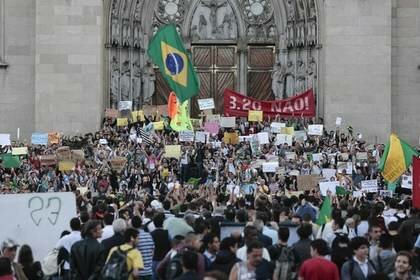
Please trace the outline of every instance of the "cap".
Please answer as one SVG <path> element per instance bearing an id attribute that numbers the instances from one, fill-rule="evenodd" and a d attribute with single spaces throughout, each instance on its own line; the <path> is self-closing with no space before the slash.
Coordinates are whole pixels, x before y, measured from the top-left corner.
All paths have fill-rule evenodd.
<path id="1" fill-rule="evenodd" d="M 20 246 L 12 239 L 9 238 L 7 239 L 2 242 L 2 246 L 1 247 L 2 251 L 6 248 L 12 248 Z"/>

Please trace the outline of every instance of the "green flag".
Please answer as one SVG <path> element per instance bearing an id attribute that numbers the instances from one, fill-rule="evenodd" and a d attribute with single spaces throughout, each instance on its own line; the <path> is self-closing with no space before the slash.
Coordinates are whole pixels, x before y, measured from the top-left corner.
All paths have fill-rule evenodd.
<path id="1" fill-rule="evenodd" d="M 3 155 L 2 156 L 2 164 L 4 168 L 16 168 L 20 167 L 21 163 L 19 157 L 20 156 L 14 156 L 10 154 L 5 154 Z"/>
<path id="2" fill-rule="evenodd" d="M 179 35 L 174 24 L 170 24 L 162 27 L 152 39 L 149 43 L 147 53 L 154 63 L 159 66 L 161 72 L 163 77 L 170 87 L 175 93 L 181 103 L 198 94 L 199 88 L 199 84 L 197 76 Z"/>
<path id="3" fill-rule="evenodd" d="M 340 195 L 344 196 L 350 193 L 347 191 L 346 190 L 344 187 L 340 186 L 336 186 L 336 195 Z"/>
<path id="4" fill-rule="evenodd" d="M 316 224 L 320 225 L 325 224 L 331 219 L 332 208 L 331 201 L 329 196 L 327 196 L 324 201 L 321 208 Z"/>
<path id="5" fill-rule="evenodd" d="M 172 119 L 170 125 L 173 130 L 178 132 L 181 131 L 187 131 L 185 130 L 193 131 L 193 128 L 189 112 L 189 101 L 187 100 L 181 104 L 178 102 L 177 108 L 177 112 L 173 118 Z"/>

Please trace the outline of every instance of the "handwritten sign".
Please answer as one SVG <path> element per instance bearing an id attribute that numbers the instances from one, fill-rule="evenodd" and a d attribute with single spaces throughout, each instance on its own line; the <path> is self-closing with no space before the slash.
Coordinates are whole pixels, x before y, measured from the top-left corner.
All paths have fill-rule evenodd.
<path id="1" fill-rule="evenodd" d="M 118 117 L 118 111 L 117 109 L 107 108 L 105 111 L 105 117 L 108 118 L 114 118 L 114 119 Z"/>
<path id="2" fill-rule="evenodd" d="M 337 165 L 337 172 L 341 174 L 343 173 L 343 170 L 347 171 L 346 172 L 346 174 L 351 175 L 353 171 L 353 167 L 352 162 L 338 162 Z"/>
<path id="3" fill-rule="evenodd" d="M 363 161 L 368 159 L 368 155 L 367 152 L 357 152 L 356 155 L 356 160 L 359 161 Z"/>
<path id="4" fill-rule="evenodd" d="M 132 108 L 132 101 L 119 101 L 118 106 L 118 110 L 120 111 L 127 110 L 131 110 Z"/>
<path id="5" fill-rule="evenodd" d="M 163 130 L 164 128 L 164 122 L 162 121 L 158 122 L 153 122 L 154 130 Z"/>
<path id="6" fill-rule="evenodd" d="M 128 160 L 124 157 L 116 157 L 112 159 L 111 160 L 111 168 L 115 171 L 119 173 L 120 172 L 123 170 L 127 161 Z"/>
<path id="7" fill-rule="evenodd" d="M 60 161 L 59 164 L 59 170 L 62 171 L 70 171 L 74 170 L 75 166 L 75 163 L 73 161 L 67 160 L 65 161 Z"/>
<path id="8" fill-rule="evenodd" d="M 207 132 L 200 131 L 196 131 L 195 134 L 195 142 L 202 143 L 206 143 L 207 138 L 209 137 L 209 133 Z"/>
<path id="9" fill-rule="evenodd" d="M 31 139 L 31 143 L 34 145 L 43 145 L 47 146 L 48 144 L 48 134 L 46 133 L 33 133 Z"/>
<path id="10" fill-rule="evenodd" d="M 71 160 L 71 151 L 69 147 L 67 146 L 61 146 L 63 147 L 59 147 L 56 151 L 56 153 L 58 161 L 67 160 Z"/>
<path id="11" fill-rule="evenodd" d="M 108 143 L 109 142 L 105 139 L 99 139 L 99 144 L 103 145 L 107 145 Z"/>
<path id="12" fill-rule="evenodd" d="M 206 121 L 209 122 L 218 122 L 216 123 L 220 124 L 220 120 L 221 118 L 220 114 L 215 114 L 213 115 L 207 115 L 206 117 Z"/>
<path id="13" fill-rule="evenodd" d="M 333 181 L 331 182 L 321 182 L 319 183 L 320 189 L 320 191 L 323 196 L 327 196 L 327 192 L 330 191 L 334 196 L 336 193 L 336 187 L 339 186 L 339 182 L 337 181 Z"/>
<path id="14" fill-rule="evenodd" d="M 179 159 L 181 154 L 181 146 L 179 145 L 166 145 L 165 148 L 165 152 L 164 156 L 168 158 L 175 158 Z"/>
<path id="15" fill-rule="evenodd" d="M 223 127 L 227 128 L 231 128 L 235 127 L 236 123 L 236 117 L 221 117 L 220 122 L 220 126 Z"/>
<path id="16" fill-rule="evenodd" d="M 145 119 L 144 114 L 145 113 L 141 110 L 137 111 L 133 111 L 131 114 L 132 120 L 133 122 L 144 121 Z"/>
<path id="17" fill-rule="evenodd" d="M 275 173 L 278 167 L 279 167 L 279 163 L 277 162 L 266 162 L 262 163 L 262 168 L 263 172 L 268 173 Z"/>
<path id="18" fill-rule="evenodd" d="M 294 152 L 286 152 L 285 155 L 287 160 L 295 160 L 296 156 L 296 153 Z"/>
<path id="19" fill-rule="evenodd" d="M 306 131 L 302 130 L 298 130 L 300 131 L 294 131 L 294 136 L 297 141 L 306 141 L 307 139 Z"/>
<path id="20" fill-rule="evenodd" d="M 303 191 L 315 189 L 317 186 L 319 182 L 320 178 L 318 175 L 301 175 L 297 176 L 297 187 L 299 191 Z"/>
<path id="21" fill-rule="evenodd" d="M 60 140 L 60 134 L 57 132 L 50 132 L 52 133 L 48 133 L 48 143 L 51 144 L 58 144 Z"/>
<path id="22" fill-rule="evenodd" d="M 117 118 L 117 126 L 121 127 L 122 126 L 127 126 L 128 124 L 128 118 Z"/>
<path id="23" fill-rule="evenodd" d="M 316 153 L 312 154 L 312 159 L 315 163 L 315 161 L 320 162 L 322 159 L 322 153 Z"/>
<path id="24" fill-rule="evenodd" d="M 35 259 L 43 259 L 48 253 L 57 243 L 57 239 L 63 230 L 69 228 L 69 222 L 72 218 L 77 217 L 75 197 L 73 193 L 69 192 L 55 193 L 12 194 L 5 196 L 0 196 L 0 220 L 8 222 L 3 224 L 0 233 L 0 240 L 4 240 L 7 238 L 12 238 L 19 244 L 30 244 Z M 10 209 L 13 209 L 13 219 L 10 218 Z"/>
<path id="25" fill-rule="evenodd" d="M 212 98 L 209 98 L 205 99 L 198 99 L 197 101 L 199 106 L 199 110 L 205 110 L 214 109 L 215 107 L 214 99 Z"/>
<path id="26" fill-rule="evenodd" d="M 336 174 L 336 169 L 328 169 L 324 168 L 323 170 L 322 168 L 322 174 L 323 178 L 324 178 L 329 181 L 335 181 L 337 179 Z"/>
<path id="27" fill-rule="evenodd" d="M 28 153 L 28 148 L 26 147 L 13 147 L 12 150 L 12 155 L 27 155 Z"/>
<path id="28" fill-rule="evenodd" d="M 235 132 L 230 133 L 226 132 L 225 131 L 223 140 L 226 144 L 230 144 L 235 145 L 239 143 L 239 135 Z"/>
<path id="29" fill-rule="evenodd" d="M 292 135 L 284 134 L 277 134 L 276 136 L 276 140 L 275 145 L 280 145 L 287 144 L 288 146 L 292 146 L 293 141 L 293 137 Z"/>
<path id="30" fill-rule="evenodd" d="M 361 187 L 363 192 L 367 192 L 368 193 L 373 192 L 377 192 L 378 188 L 378 184 L 377 180 L 364 180 L 362 181 L 361 182 Z"/>
<path id="31" fill-rule="evenodd" d="M 411 189 L 413 188 L 413 181 L 412 176 L 404 175 L 402 177 L 402 181 L 401 186 L 402 188 Z"/>
<path id="32" fill-rule="evenodd" d="M 260 145 L 264 144 L 268 144 L 269 142 L 269 136 L 267 132 L 261 132 L 257 134 L 259 143 Z"/>
<path id="33" fill-rule="evenodd" d="M 321 136 L 323 135 L 323 125 L 309 125 L 308 128 L 308 135 L 312 135 Z"/>
<path id="34" fill-rule="evenodd" d="M 248 115 L 248 121 L 252 121 L 259 122 L 263 120 L 263 111 L 259 111 L 249 110 Z"/>
<path id="35" fill-rule="evenodd" d="M 57 164 L 57 160 L 56 155 L 43 155 L 39 157 L 41 165 L 44 166 L 52 166 Z"/>
<path id="36" fill-rule="evenodd" d="M 193 142 L 194 140 L 194 131 L 180 131 L 179 134 L 179 141 L 182 142 Z"/>
<path id="37" fill-rule="evenodd" d="M 273 122 L 272 122 L 270 126 L 270 129 L 272 133 L 281 133 L 281 128 L 286 127 L 286 124 L 285 123 Z"/>
<path id="38" fill-rule="evenodd" d="M 206 122 L 204 125 L 205 132 L 206 131 L 210 133 L 210 134 L 214 135 L 218 134 L 220 127 L 218 122 Z"/>
<path id="39" fill-rule="evenodd" d="M 282 127 L 280 131 L 281 135 L 282 134 L 294 135 L 294 127 Z"/>

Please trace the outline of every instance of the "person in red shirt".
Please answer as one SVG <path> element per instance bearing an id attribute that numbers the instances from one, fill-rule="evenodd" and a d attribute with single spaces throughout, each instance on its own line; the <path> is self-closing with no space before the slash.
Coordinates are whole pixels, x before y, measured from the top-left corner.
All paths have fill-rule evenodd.
<path id="1" fill-rule="evenodd" d="M 326 279 L 331 280 L 339 280 L 339 272 L 337 266 L 332 262 L 326 259 L 325 257 L 328 253 L 328 247 L 327 242 L 321 239 L 317 239 L 312 241 L 310 247 L 312 257 L 304 262 L 301 266 L 299 272 L 299 280 L 322 280 Z"/>

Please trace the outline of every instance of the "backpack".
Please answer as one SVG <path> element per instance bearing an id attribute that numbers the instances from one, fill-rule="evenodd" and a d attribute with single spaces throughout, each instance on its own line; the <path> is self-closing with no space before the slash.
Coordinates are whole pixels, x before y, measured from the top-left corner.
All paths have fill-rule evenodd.
<path id="1" fill-rule="evenodd" d="M 176 278 L 182 274 L 183 273 L 182 266 L 182 255 L 181 253 L 177 253 L 173 258 L 171 258 L 167 266 L 166 270 L 165 279 L 168 280 L 172 280 Z"/>
<path id="2" fill-rule="evenodd" d="M 59 250 L 55 248 L 53 250 L 49 252 L 47 256 L 43 259 L 41 264 L 42 270 L 45 276 L 50 276 L 54 275 L 58 273 L 59 265 L 57 259 L 58 261 L 58 256 Z"/>
<path id="3" fill-rule="evenodd" d="M 281 252 L 276 261 L 276 271 L 278 271 L 278 280 L 282 280 L 295 279 L 296 275 L 295 271 L 295 257 L 293 252 L 291 248 L 285 247 L 284 246 Z"/>
<path id="4" fill-rule="evenodd" d="M 130 251 L 134 249 L 135 248 L 131 248 L 125 251 L 121 250 L 119 246 L 112 254 L 107 262 L 103 268 L 101 274 L 101 279 L 106 280 L 128 279 L 129 276 L 131 272 L 132 271 L 128 271 L 127 266 L 127 255 Z"/>

